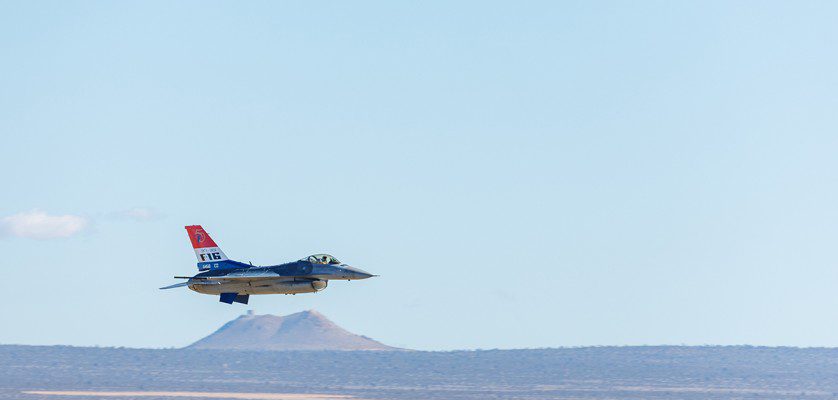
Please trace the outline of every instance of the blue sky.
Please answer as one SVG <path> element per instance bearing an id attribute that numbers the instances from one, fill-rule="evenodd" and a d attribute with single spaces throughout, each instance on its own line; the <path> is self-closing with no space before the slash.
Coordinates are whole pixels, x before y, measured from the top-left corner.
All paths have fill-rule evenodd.
<path id="1" fill-rule="evenodd" d="M 0 343 L 165 347 L 186 345 L 247 310 L 281 315 L 314 307 L 345 328 L 394 345 L 420 349 L 500 348 L 644 344 L 728 344 L 838 346 L 838 254 L 838 120 L 838 58 L 835 2 L 300 2 L 0 2 L 0 130 L 2 293 Z M 195 272 L 195 259 L 182 226 L 202 223 L 230 258 L 270 265 L 325 251 L 382 277 L 358 282 L 336 282 L 317 295 L 252 297 L 250 307 L 220 305 L 217 299 L 185 290 L 159 291 L 174 276 Z"/>

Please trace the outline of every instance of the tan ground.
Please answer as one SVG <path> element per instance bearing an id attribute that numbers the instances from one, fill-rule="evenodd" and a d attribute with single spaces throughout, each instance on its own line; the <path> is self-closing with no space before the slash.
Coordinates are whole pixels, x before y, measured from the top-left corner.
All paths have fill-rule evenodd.
<path id="1" fill-rule="evenodd" d="M 193 392 L 137 391 L 124 392 L 114 391 L 23 391 L 22 393 L 27 394 L 69 396 L 87 396 L 110 397 L 176 397 L 199 398 L 234 399 L 259 400 L 319 400 L 350 399 L 354 396 L 342 395 L 316 394 L 293 394 L 271 393 L 238 393 L 216 392 Z"/>

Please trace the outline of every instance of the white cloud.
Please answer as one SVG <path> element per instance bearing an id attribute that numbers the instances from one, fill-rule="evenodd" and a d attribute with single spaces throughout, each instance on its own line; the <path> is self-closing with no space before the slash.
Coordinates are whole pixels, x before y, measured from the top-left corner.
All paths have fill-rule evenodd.
<path id="1" fill-rule="evenodd" d="M 38 210 L 33 210 L 28 212 L 23 212 L 4 217 L 0 221 L 0 233 L 7 235 L 26 238 L 39 239 L 65 238 L 81 232 L 87 228 L 90 223 L 87 218 L 75 215 L 50 215 L 45 212 Z"/>
<path id="2" fill-rule="evenodd" d="M 149 208 L 139 207 L 132 208 L 114 213 L 114 217 L 131 219 L 137 221 L 149 221 L 158 219 L 162 216 L 158 212 L 154 210 Z"/>

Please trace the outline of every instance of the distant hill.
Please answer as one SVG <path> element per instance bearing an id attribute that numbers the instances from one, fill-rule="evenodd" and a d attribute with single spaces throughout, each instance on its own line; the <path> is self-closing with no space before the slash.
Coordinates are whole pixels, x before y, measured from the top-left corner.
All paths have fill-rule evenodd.
<path id="1" fill-rule="evenodd" d="M 284 316 L 268 315 L 255 315 L 250 312 L 227 323 L 215 332 L 187 347 L 191 349 L 269 350 L 398 350 L 367 337 L 354 334 L 343 329 L 318 312 L 310 310 Z"/>

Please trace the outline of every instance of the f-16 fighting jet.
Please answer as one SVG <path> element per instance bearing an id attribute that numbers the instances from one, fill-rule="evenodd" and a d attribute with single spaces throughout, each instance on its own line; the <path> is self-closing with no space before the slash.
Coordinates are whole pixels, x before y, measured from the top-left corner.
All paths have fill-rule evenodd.
<path id="1" fill-rule="evenodd" d="M 159 289 L 168 289 L 186 286 L 190 289 L 199 293 L 215 295 L 220 295 L 220 302 L 231 304 L 235 302 L 247 304 L 251 294 L 290 294 L 318 292 L 326 288 L 329 280 L 352 280 L 369 278 L 375 275 L 342 263 L 329 254 L 317 254 L 292 262 L 271 266 L 257 266 L 228 259 L 224 253 L 200 225 L 185 226 L 198 260 L 197 266 L 200 273 L 191 277 L 174 277 L 178 279 L 187 279 L 187 281 Z"/>

